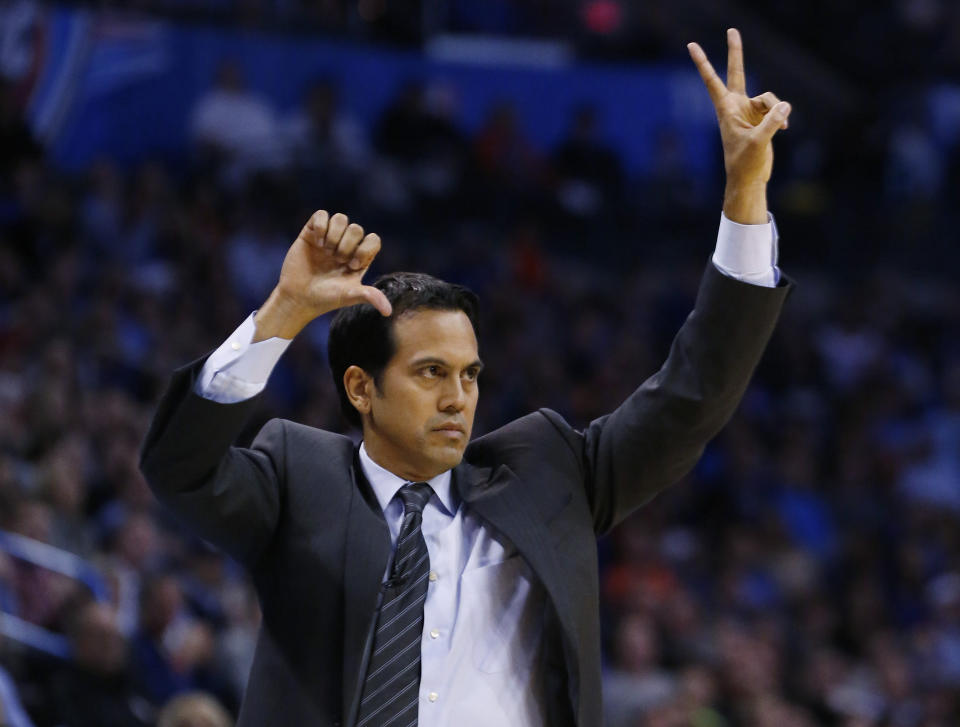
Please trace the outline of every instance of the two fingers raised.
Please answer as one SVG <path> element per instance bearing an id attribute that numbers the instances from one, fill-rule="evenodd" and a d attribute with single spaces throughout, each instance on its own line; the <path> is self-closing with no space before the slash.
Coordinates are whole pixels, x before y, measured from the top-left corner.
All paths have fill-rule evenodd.
<path id="1" fill-rule="evenodd" d="M 727 31 L 728 55 L 727 84 L 728 90 L 733 93 L 746 94 L 746 84 L 743 55 L 742 40 L 738 30 L 732 28 Z"/>
<path id="2" fill-rule="evenodd" d="M 718 75 L 701 47 L 698 43 L 692 42 L 687 45 L 688 51 L 702 79 L 715 106 L 730 92 L 726 85 Z"/>
<path id="3" fill-rule="evenodd" d="M 715 105 L 729 93 L 746 95 L 746 83 L 743 56 L 742 40 L 738 30 L 731 28 L 727 31 L 728 58 L 727 75 L 727 83 L 722 82 L 700 45 L 694 42 L 688 43 L 687 47 L 691 57 L 701 76 Z"/>
<path id="4" fill-rule="evenodd" d="M 728 53 L 727 83 L 719 77 L 702 48 L 696 43 L 689 43 L 687 47 L 691 57 L 720 116 L 722 109 L 721 103 L 730 94 L 746 97 L 746 86 L 741 35 L 736 29 L 730 28 L 727 33 Z M 787 128 L 787 118 L 791 110 L 790 104 L 780 101 L 771 91 L 749 99 L 751 110 L 762 119 L 755 127 L 761 129 L 760 133 L 770 137 L 780 128 Z"/>

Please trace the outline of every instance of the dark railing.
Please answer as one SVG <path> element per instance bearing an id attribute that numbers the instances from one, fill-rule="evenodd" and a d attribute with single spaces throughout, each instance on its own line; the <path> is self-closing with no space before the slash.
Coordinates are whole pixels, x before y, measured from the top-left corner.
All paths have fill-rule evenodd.
<path id="1" fill-rule="evenodd" d="M 12 557 L 80 582 L 89 589 L 94 598 L 100 601 L 108 600 L 108 590 L 102 575 L 91 563 L 76 555 L 42 542 L 20 535 L 0 530 L 0 551 Z M 6 637 L 31 648 L 62 658 L 69 657 L 68 640 L 63 636 L 25 620 L 18 614 L 0 609 L 0 632 Z"/>

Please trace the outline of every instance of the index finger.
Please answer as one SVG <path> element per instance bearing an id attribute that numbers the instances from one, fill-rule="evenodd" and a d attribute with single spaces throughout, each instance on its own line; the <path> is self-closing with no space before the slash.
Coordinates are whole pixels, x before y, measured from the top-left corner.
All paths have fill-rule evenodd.
<path id="1" fill-rule="evenodd" d="M 723 82 L 719 77 L 711 64 L 702 48 L 697 43 L 693 42 L 687 45 L 690 55 L 698 70 L 711 98 L 715 105 L 727 94 L 727 89 Z"/>
<path id="2" fill-rule="evenodd" d="M 310 218 L 301 230 L 300 236 L 306 243 L 317 246 L 322 247 L 324 236 L 326 235 L 329 219 L 327 211 L 323 210 L 317 210 Z"/>

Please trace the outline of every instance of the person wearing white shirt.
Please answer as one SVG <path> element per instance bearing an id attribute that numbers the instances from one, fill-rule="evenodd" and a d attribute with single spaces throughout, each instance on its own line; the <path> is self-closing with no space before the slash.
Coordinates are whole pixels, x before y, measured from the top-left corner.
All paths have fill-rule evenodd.
<path id="1" fill-rule="evenodd" d="M 477 339 L 477 297 L 464 288 L 417 273 L 392 273 L 367 286 L 361 280 L 380 248 L 380 239 L 341 214 L 314 213 L 286 254 L 277 286 L 268 298 L 215 352 L 176 373 L 144 443 L 141 466 L 154 492 L 202 535 L 248 566 L 260 594 L 264 620 L 238 726 L 275 724 L 410 727 L 414 725 L 597 727 L 601 724 L 599 606 L 595 539 L 690 469 L 736 407 L 770 335 L 791 286 L 778 270 L 776 230 L 766 208 L 765 188 L 772 166 L 771 138 L 785 123 L 790 108 L 771 95 L 745 96 L 740 35 L 731 30 L 727 84 L 720 80 L 696 43 L 689 48 L 718 112 L 728 180 L 717 244 L 693 312 L 679 332 L 663 367 L 613 412 L 578 432 L 554 412 L 544 408 L 471 442 L 482 363 Z M 328 353 L 343 411 L 364 433 L 359 449 L 346 437 L 280 420 L 268 422 L 249 449 L 230 447 L 289 342 L 313 319 L 334 309 Z M 390 608 L 401 562 L 412 554 L 423 574 L 402 588 L 420 587 L 423 593 L 394 615 Z M 409 644 L 388 660 L 377 656 L 398 643 Z"/>

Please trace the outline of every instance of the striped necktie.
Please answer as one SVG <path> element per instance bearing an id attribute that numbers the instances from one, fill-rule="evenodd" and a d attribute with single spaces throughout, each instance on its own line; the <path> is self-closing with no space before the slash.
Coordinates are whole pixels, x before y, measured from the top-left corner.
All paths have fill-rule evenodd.
<path id="1" fill-rule="evenodd" d="M 356 727 L 412 727 L 417 724 L 419 695 L 423 605 L 427 594 L 430 565 L 428 553 L 421 529 L 423 509 L 433 492 L 429 484 L 420 482 L 405 485 L 398 493 L 404 503 L 404 516 L 389 577 L 384 587 L 384 596 L 380 610 L 357 720 Z"/>

